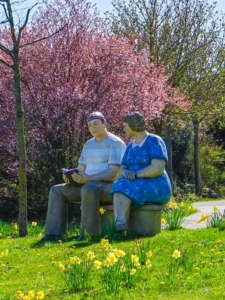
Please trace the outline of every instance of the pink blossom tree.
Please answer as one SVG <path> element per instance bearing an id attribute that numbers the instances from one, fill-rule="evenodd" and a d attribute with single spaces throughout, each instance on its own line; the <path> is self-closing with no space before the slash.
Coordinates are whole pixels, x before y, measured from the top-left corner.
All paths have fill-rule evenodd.
<path id="1" fill-rule="evenodd" d="M 23 36 L 23 43 L 28 45 L 29 41 L 37 40 L 40 35 L 47 36 L 55 29 L 67 24 L 66 28 L 50 38 L 22 49 L 20 63 L 25 115 L 25 133 L 27 145 L 28 166 L 29 178 L 33 178 L 38 184 L 47 189 L 50 185 L 61 181 L 61 166 L 74 167 L 84 143 L 90 137 L 86 124 L 86 118 L 89 113 L 96 110 L 102 111 L 108 121 L 108 129 L 113 132 L 125 138 L 121 130 L 122 116 L 128 112 L 136 110 L 143 113 L 148 123 L 155 118 L 163 118 L 165 111 L 169 107 L 182 108 L 186 103 L 179 91 L 172 89 L 164 72 L 164 68 L 150 63 L 149 54 L 145 51 L 137 53 L 134 48 L 135 39 L 131 40 L 108 32 L 95 11 L 91 13 L 91 6 L 85 1 L 59 0 L 53 5 L 47 3 L 34 17 L 31 27 L 26 29 Z M 15 155 L 16 147 L 9 144 L 15 145 L 15 126 L 14 117 L 10 114 L 13 110 L 13 89 L 11 85 L 11 76 L 3 66 L 1 70 L 5 74 L 0 93 L 2 101 L 7 108 L 4 117 L 0 116 L 1 125 L 10 117 L 10 124 L 5 133 L 6 138 L 3 148 L 11 152 L 11 162 L 7 165 L 12 165 L 12 161 L 17 162 Z"/>

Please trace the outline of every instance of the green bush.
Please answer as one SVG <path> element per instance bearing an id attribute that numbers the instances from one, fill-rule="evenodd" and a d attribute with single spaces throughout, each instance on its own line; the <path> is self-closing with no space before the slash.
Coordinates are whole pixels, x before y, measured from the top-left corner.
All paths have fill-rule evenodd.
<path id="1" fill-rule="evenodd" d="M 202 185 L 214 190 L 221 196 L 224 196 L 225 177 L 225 161 L 224 164 L 219 163 L 219 162 L 224 160 L 225 155 L 225 151 L 220 147 L 216 146 L 212 146 L 208 143 L 205 143 L 200 149 L 200 164 L 202 181 Z"/>

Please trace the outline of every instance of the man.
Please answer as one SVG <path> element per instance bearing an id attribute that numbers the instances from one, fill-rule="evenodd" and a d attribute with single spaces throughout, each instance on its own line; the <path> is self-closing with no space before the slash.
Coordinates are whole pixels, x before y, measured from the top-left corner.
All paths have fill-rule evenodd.
<path id="1" fill-rule="evenodd" d="M 67 217 L 67 201 L 71 202 L 76 201 L 81 202 L 81 237 L 77 240 L 83 240 L 85 231 L 97 237 L 101 232 L 99 210 L 99 203 L 112 203 L 110 196 L 111 189 L 113 182 L 118 175 L 120 169 L 120 165 L 126 146 L 124 142 L 118 137 L 107 131 L 105 118 L 101 112 L 94 112 L 88 116 L 87 121 L 89 130 L 93 137 L 85 143 L 80 157 L 78 163 L 78 173 L 73 173 L 72 177 L 74 181 L 84 185 L 80 187 L 75 187 L 69 183 L 68 179 L 64 174 L 63 177 L 66 183 L 53 186 L 50 191 L 47 215 L 45 226 L 45 236 L 40 240 L 45 241 L 54 241 L 59 239 L 66 229 Z"/>

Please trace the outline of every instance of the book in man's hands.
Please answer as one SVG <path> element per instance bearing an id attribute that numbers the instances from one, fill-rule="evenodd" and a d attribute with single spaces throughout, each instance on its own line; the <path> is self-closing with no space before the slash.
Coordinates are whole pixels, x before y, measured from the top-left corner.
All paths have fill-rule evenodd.
<path id="1" fill-rule="evenodd" d="M 79 187 L 83 185 L 83 183 L 79 183 L 73 180 L 72 176 L 70 176 L 74 173 L 79 173 L 79 170 L 77 168 L 69 169 L 62 168 L 63 175 L 64 173 L 69 180 L 69 183 L 75 187 Z"/>

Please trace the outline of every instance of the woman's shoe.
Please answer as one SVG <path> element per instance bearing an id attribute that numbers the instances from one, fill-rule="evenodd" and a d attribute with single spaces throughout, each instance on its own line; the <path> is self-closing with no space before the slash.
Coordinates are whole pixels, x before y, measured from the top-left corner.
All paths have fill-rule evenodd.
<path id="1" fill-rule="evenodd" d="M 125 224 L 119 224 L 121 225 L 116 225 L 116 230 L 115 228 L 116 233 L 120 233 L 126 231 L 127 229 Z"/>

